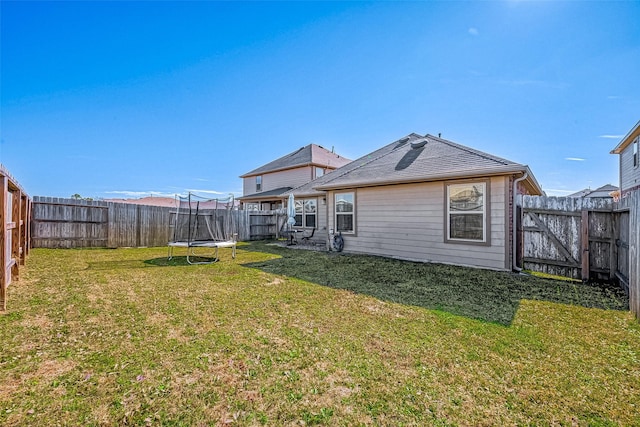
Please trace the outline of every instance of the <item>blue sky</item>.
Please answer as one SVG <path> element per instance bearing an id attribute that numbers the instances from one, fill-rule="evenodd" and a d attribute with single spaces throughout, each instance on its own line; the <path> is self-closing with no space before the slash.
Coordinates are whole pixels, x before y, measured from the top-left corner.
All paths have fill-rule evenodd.
<path id="1" fill-rule="evenodd" d="M 354 159 L 412 132 L 434 134 L 529 166 L 547 194 L 556 195 L 618 182 L 618 158 L 608 153 L 640 118 L 640 2 L 535 2 L 513 1 L 471 2 L 247 2 L 0 2 L 1 28 L 0 160 L 30 195 L 67 197 L 75 193 L 94 198 L 137 197 L 197 190 L 201 193 L 242 194 L 240 175 L 312 142 Z"/>

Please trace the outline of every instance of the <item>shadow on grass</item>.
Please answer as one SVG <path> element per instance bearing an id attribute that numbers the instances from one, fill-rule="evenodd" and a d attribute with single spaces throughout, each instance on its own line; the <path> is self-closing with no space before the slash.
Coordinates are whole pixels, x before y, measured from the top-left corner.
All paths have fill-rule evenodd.
<path id="1" fill-rule="evenodd" d="M 136 269 L 154 267 L 164 267 L 187 266 L 193 265 L 188 263 L 186 256 L 176 256 L 169 260 L 166 256 L 144 260 L 119 260 L 107 261 L 89 262 L 87 269 L 90 270 L 103 270 L 126 269 Z M 213 263 L 211 257 L 192 257 L 191 258 L 192 263 Z"/>
<path id="2" fill-rule="evenodd" d="M 204 263 L 211 264 L 219 261 L 212 257 L 198 256 L 191 256 L 190 259 L 192 263 L 191 265 L 187 260 L 187 256 L 173 256 L 170 260 L 166 257 L 162 257 L 146 260 L 145 259 L 144 263 L 150 266 L 164 267 L 171 266 L 187 266 L 194 265 L 198 263 Z"/>
<path id="3" fill-rule="evenodd" d="M 256 242 L 242 249 L 277 254 L 281 257 L 267 261 L 242 264 L 246 267 L 259 269 L 266 272 L 293 277 L 321 285 L 367 295 L 387 301 L 445 311 L 453 314 L 509 326 L 512 322 L 521 300 L 526 299 L 577 305 L 585 307 L 618 310 L 628 310 L 628 299 L 622 290 L 613 285 L 571 283 L 516 274 L 440 264 L 411 262 L 373 256 L 347 254 L 343 253 L 294 250 L 261 242 Z"/>

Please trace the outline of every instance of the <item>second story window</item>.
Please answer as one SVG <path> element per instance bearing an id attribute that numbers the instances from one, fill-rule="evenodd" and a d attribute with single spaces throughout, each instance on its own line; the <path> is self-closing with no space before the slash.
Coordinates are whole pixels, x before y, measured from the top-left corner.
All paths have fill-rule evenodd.
<path id="1" fill-rule="evenodd" d="M 640 159 L 639 160 L 638 148 L 640 137 L 637 137 L 633 143 L 632 151 L 633 157 L 633 165 L 634 167 L 638 167 Z"/>
<path id="2" fill-rule="evenodd" d="M 318 178 L 324 175 L 325 172 L 324 168 L 319 167 L 315 167 L 315 178 Z"/>
<path id="3" fill-rule="evenodd" d="M 262 191 L 262 176 L 260 175 L 258 176 L 256 176 L 256 192 L 258 192 Z"/>

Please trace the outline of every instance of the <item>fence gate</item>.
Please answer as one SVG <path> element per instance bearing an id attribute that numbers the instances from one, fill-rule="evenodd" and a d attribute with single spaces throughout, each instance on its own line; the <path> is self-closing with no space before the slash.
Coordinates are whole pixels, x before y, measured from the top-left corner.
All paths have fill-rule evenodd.
<path id="1" fill-rule="evenodd" d="M 522 259 L 525 268 L 550 274 L 584 280 L 594 279 L 601 280 L 611 280 L 615 274 L 617 253 L 615 224 L 611 199 L 588 199 L 523 196 L 522 203 L 521 233 L 523 233 L 523 248 Z"/>
<path id="2" fill-rule="evenodd" d="M 616 241 L 617 259 L 615 271 L 615 276 L 628 294 L 629 292 L 629 246 L 630 228 L 629 221 L 630 211 L 624 211 L 616 213 L 619 233 Z"/>

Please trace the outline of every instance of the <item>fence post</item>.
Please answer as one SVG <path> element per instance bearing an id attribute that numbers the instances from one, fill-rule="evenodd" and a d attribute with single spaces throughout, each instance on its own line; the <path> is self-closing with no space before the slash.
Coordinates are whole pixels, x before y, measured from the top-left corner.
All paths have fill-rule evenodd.
<path id="1" fill-rule="evenodd" d="M 8 182 L 8 178 L 0 173 L 0 263 L 2 264 L 0 268 L 0 311 L 6 311 L 6 293 L 9 280 L 7 273 L 6 263 L 7 259 L 6 245 L 7 245 L 6 239 L 8 230 L 7 229 L 7 212 Z"/>
<path id="2" fill-rule="evenodd" d="M 589 213 L 588 209 L 583 208 L 581 212 L 581 279 L 585 281 L 589 280 L 590 275 L 589 254 Z"/>

